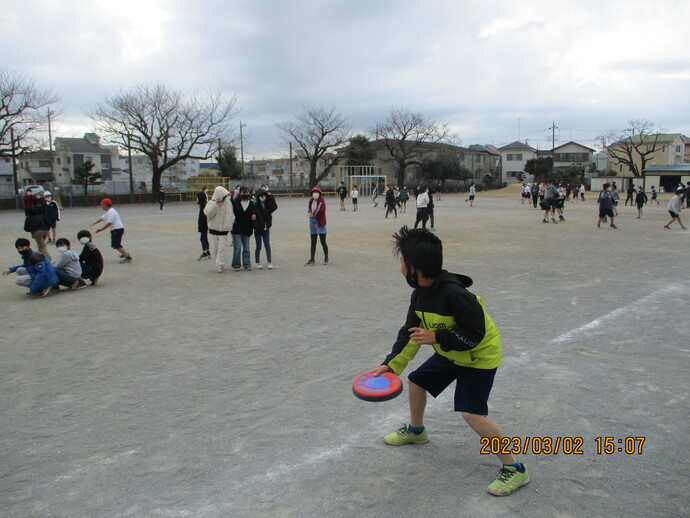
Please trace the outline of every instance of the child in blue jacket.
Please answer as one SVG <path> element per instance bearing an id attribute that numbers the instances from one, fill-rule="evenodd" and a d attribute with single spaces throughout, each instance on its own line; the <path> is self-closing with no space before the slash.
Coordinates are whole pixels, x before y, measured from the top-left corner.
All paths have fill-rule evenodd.
<path id="1" fill-rule="evenodd" d="M 29 287 L 29 294 L 45 297 L 49 292 L 51 287 L 59 282 L 56 271 L 49 258 L 40 253 L 31 250 L 29 240 L 24 238 L 18 238 L 15 243 L 16 248 L 23 260 L 23 264 L 14 266 L 2 272 L 3 275 L 8 275 L 15 272 L 17 273 L 16 283 L 21 286 Z"/>

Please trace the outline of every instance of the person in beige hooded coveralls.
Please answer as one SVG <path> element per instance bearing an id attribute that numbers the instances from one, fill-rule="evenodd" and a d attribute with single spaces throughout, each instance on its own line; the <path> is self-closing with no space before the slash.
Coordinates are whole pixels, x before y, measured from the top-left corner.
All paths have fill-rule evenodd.
<path id="1" fill-rule="evenodd" d="M 210 236 L 212 255 L 215 261 L 215 265 L 217 273 L 222 273 L 224 268 L 225 260 L 225 250 L 227 243 L 227 236 L 231 229 L 234 221 L 234 217 L 230 194 L 228 190 L 221 186 L 217 186 L 214 191 L 213 195 L 204 208 L 204 213 L 207 217 L 208 227 Z"/>

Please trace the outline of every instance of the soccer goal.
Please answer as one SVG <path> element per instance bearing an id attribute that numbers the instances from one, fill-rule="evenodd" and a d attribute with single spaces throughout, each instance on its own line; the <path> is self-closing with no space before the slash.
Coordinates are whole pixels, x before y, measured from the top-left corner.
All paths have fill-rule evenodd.
<path id="1" fill-rule="evenodd" d="M 375 166 L 339 166 L 336 180 L 338 184 L 341 180 L 347 186 L 350 193 L 356 184 L 360 197 L 371 196 L 374 186 L 378 186 L 378 194 L 381 195 L 385 192 L 385 187 L 388 183 L 388 179 L 386 175 L 376 174 L 381 170 Z"/>

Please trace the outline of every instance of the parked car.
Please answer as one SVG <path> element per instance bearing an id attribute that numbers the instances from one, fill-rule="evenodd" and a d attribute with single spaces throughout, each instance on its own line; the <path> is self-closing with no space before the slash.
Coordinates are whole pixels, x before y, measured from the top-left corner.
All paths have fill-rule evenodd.
<path id="1" fill-rule="evenodd" d="M 43 193 L 45 190 L 43 186 L 39 185 L 29 185 L 19 190 L 19 197 L 23 197 L 28 189 L 32 190 L 32 194 L 36 194 Z"/>

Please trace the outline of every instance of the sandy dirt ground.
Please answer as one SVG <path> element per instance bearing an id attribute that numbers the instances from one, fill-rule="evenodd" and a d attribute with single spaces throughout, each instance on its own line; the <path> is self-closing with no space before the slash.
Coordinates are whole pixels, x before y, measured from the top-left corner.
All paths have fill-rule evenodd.
<path id="1" fill-rule="evenodd" d="M 509 498 L 496 498 L 485 492 L 500 467 L 495 456 L 480 454 L 480 441 L 452 409 L 452 390 L 429 402 L 426 416 L 429 444 L 390 448 L 381 439 L 408 419 L 406 394 L 385 403 L 365 403 L 351 395 L 353 377 L 378 365 L 388 352 L 406 313 L 410 292 L 391 253 L 391 233 L 414 220 L 414 210 L 385 220 L 384 211 L 361 198 L 359 212 L 338 212 L 336 199 L 329 198 L 328 235 L 331 265 L 302 266 L 308 258 L 306 199 L 280 199 L 271 236 L 275 269 L 216 273 L 210 261 L 196 262 L 199 252 L 195 204 L 168 203 L 162 216 L 156 204 L 117 207 L 126 226 L 124 244 L 136 261 L 121 265 L 105 234 L 95 237 L 105 257 L 105 271 L 99 286 L 37 299 L 26 296 L 11 276 L 0 278 L 0 515 L 4 517 L 421 517 L 541 517 L 690 516 L 685 458 L 690 430 L 688 394 L 690 291 L 690 232 L 662 230 L 668 219 L 665 204 L 645 208 L 645 219 L 637 219 L 634 208 L 620 206 L 619 229 L 596 228 L 596 201 L 568 204 L 565 224 L 542 224 L 541 212 L 519 202 L 516 195 L 478 193 L 474 208 L 467 207 L 463 195 L 446 195 L 436 205 L 436 232 L 443 241 L 446 269 L 471 276 L 503 338 L 504 358 L 490 400 L 490 416 L 527 452 L 518 456 L 529 468 L 532 482 Z M 12 243 L 22 235 L 23 216 L 12 211 L 0 213 L 0 260 L 5 267 L 20 262 Z M 76 243 L 76 233 L 101 213 L 99 208 L 65 209 L 58 233 Z M 561 441 L 560 453 L 542 453 L 539 439 Z M 598 453 L 597 437 L 613 437 L 613 454 Z M 409 367 L 418 366 L 430 353 L 424 348 Z"/>

